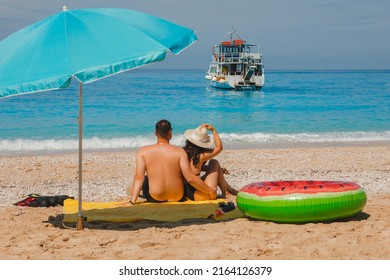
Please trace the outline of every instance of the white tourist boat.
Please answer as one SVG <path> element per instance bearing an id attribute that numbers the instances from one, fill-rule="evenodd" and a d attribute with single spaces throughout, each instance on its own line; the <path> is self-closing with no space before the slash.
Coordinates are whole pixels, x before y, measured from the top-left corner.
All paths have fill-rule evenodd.
<path id="1" fill-rule="evenodd" d="M 251 90 L 261 89 L 264 84 L 265 79 L 263 63 L 259 45 L 248 44 L 238 36 L 237 32 L 233 28 L 232 32 L 228 32 L 229 39 L 221 41 L 218 45 L 214 45 L 212 49 L 212 60 L 211 62 L 205 78 L 209 80 L 212 87 L 224 89 Z"/>

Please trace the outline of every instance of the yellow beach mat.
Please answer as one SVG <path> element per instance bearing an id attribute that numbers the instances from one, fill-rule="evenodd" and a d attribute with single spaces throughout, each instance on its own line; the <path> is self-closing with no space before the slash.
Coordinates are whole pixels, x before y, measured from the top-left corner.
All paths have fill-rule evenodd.
<path id="1" fill-rule="evenodd" d="M 237 207 L 232 211 L 224 213 L 220 211 L 219 202 L 228 202 L 223 199 L 214 200 L 195 202 L 196 201 L 177 202 L 155 203 L 142 202 L 138 203 L 133 206 L 123 206 L 123 202 L 83 202 L 82 206 L 83 210 L 83 216 L 87 218 L 87 222 L 97 221 L 108 222 L 131 222 L 143 220 L 147 220 L 171 222 L 194 218 L 213 218 L 219 220 L 224 220 L 245 217 Z M 78 200 L 66 199 L 64 203 L 63 211 L 65 223 L 77 222 Z"/>

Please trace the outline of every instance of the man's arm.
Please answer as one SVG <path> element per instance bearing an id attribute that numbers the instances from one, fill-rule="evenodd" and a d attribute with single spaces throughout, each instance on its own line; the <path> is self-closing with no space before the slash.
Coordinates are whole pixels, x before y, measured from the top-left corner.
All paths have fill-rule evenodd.
<path id="1" fill-rule="evenodd" d="M 136 153 L 136 170 L 135 174 L 131 188 L 131 190 L 129 190 L 131 198 L 130 199 L 130 203 L 132 204 L 136 203 L 137 200 L 141 191 L 142 187 L 145 177 L 145 162 L 143 157 L 140 151 Z"/>
<path id="2" fill-rule="evenodd" d="M 216 193 L 216 189 L 214 189 L 206 184 L 200 177 L 195 175 L 190 167 L 187 155 L 184 150 L 185 149 L 180 149 L 180 167 L 183 175 L 187 182 L 200 191 L 207 194 L 214 196 Z"/>

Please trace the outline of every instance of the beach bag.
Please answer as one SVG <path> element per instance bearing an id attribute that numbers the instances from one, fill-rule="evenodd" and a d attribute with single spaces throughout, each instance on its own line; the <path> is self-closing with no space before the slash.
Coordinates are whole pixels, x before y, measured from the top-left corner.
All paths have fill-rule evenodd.
<path id="1" fill-rule="evenodd" d="M 29 194 L 28 197 L 18 202 L 17 202 L 13 204 L 17 206 L 38 207 L 47 207 L 60 205 L 63 206 L 64 202 L 64 200 L 69 198 L 73 199 L 73 197 L 70 197 L 66 195 L 45 196 L 44 196 L 37 194 Z"/>

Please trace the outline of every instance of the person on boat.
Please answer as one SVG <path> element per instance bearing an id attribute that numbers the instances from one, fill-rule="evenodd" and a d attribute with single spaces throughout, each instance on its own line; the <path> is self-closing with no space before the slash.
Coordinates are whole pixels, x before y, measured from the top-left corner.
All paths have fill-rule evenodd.
<path id="1" fill-rule="evenodd" d="M 213 189 L 220 187 L 222 196 L 222 198 L 226 198 L 227 192 L 233 195 L 237 195 L 237 190 L 231 187 L 225 179 L 225 175 L 230 173 L 224 168 L 220 164 L 214 157 L 220 153 L 223 149 L 222 142 L 216 128 L 209 124 L 201 124 L 199 127 L 185 131 L 184 135 L 186 139 L 185 146 L 182 148 L 186 151 L 191 168 L 194 173 L 205 181 L 205 183 Z M 213 143 L 208 135 L 207 130 L 211 131 L 216 146 L 213 148 Z M 204 175 L 201 176 L 201 172 L 205 172 Z"/>
<path id="2" fill-rule="evenodd" d="M 188 160 L 187 155 L 181 147 L 174 146 L 169 143 L 172 137 L 172 130 L 171 123 L 166 120 L 161 120 L 156 123 L 155 133 L 157 140 L 155 144 L 146 146 L 140 148 L 136 155 L 136 170 L 132 185 L 128 190 L 131 197 L 130 204 L 135 204 L 141 192 L 148 202 L 154 202 L 185 201 L 187 198 L 193 200 L 203 200 L 216 199 L 216 188 L 211 187 L 205 183 L 202 179 L 193 173 Z"/>

